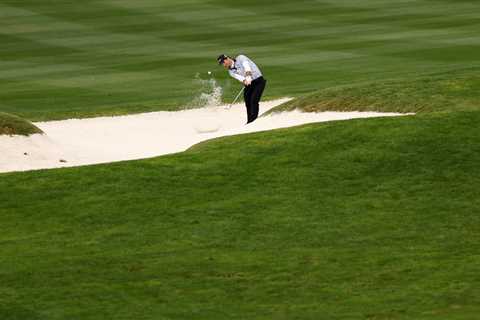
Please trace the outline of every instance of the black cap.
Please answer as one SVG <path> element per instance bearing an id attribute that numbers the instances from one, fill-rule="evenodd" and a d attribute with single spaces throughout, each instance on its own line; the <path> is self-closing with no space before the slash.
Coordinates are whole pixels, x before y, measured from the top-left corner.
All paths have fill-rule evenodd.
<path id="1" fill-rule="evenodd" d="M 218 56 L 217 61 L 219 65 L 223 64 L 224 60 L 228 59 L 228 56 L 224 54 L 222 54 Z"/>

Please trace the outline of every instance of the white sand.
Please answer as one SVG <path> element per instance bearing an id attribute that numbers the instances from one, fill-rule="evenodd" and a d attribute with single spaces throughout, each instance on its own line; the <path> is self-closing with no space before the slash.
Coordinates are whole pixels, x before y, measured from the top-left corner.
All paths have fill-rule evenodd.
<path id="1" fill-rule="evenodd" d="M 288 127 L 309 123 L 346 119 L 401 115 L 392 113 L 356 112 L 335 112 L 305 113 L 297 111 L 279 113 L 260 118 L 251 124 L 245 125 L 246 119 L 244 104 L 237 104 L 227 111 L 223 106 L 172 112 L 157 112 L 115 117 L 105 117 L 34 123 L 46 133 L 27 137 L 19 136 L 0 136 L 0 172 L 20 171 L 102 163 L 145 158 L 185 151 L 194 144 L 216 137 Z M 262 113 L 288 100 L 288 98 L 260 103 L 260 112 Z"/>

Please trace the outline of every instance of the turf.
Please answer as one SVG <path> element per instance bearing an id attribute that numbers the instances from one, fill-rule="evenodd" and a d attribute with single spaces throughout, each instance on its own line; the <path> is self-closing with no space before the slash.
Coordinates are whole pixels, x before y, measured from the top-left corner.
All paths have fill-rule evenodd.
<path id="1" fill-rule="evenodd" d="M 438 75 L 406 80 L 394 80 L 378 81 L 364 84 L 335 87 L 320 90 L 292 100 L 271 110 L 267 114 L 297 109 L 308 112 L 333 111 L 374 111 L 410 113 L 423 113 L 468 110 L 480 110 L 480 68 L 458 70 Z"/>
<path id="2" fill-rule="evenodd" d="M 76 0 L 0 0 L 0 110 L 34 120 L 56 119 L 159 110 L 175 110 L 191 103 L 205 87 L 206 71 L 211 70 L 225 91 L 224 99 L 229 102 L 239 88 L 214 61 L 218 53 L 247 53 L 259 63 L 268 81 L 266 98 L 285 96 L 299 97 L 284 108 L 300 107 L 308 111 L 335 110 L 362 110 L 416 112 L 416 116 L 336 122 L 219 139 L 197 145 L 186 153 L 146 160 L 93 166 L 0 175 L 0 320 L 122 319 L 476 319 L 480 311 L 480 218 L 480 173 L 479 90 L 480 4 L 476 1 L 415 0 L 268 1 Z"/>
<path id="3" fill-rule="evenodd" d="M 6 113 L 0 112 L 0 135 L 26 135 L 26 136 L 37 133 L 43 133 L 40 129 L 28 121 L 19 117 Z"/>
<path id="4" fill-rule="evenodd" d="M 413 79 L 421 75 L 480 65 L 479 2 L 475 1 L 418 0 L 414 1 L 395 0 L 391 1 L 365 0 L 320 1 L 308 0 L 296 1 L 278 0 L 274 1 L 192 0 L 185 1 L 161 0 L 87 0 L 83 1 L 63 0 L 0 0 L 0 69 L 0 111 L 11 113 L 34 120 L 43 120 L 160 110 L 175 110 L 195 100 L 203 88 L 194 77 L 207 78 L 206 71 L 211 70 L 225 91 L 224 98 L 229 103 L 240 85 L 229 79 L 223 70 L 214 63 L 219 53 L 246 53 L 259 63 L 268 81 L 265 98 L 300 95 L 328 87 L 388 79 Z"/>
<path id="5" fill-rule="evenodd" d="M 201 144 L 182 154 L 153 159 L 94 166 L 0 175 L 0 196 L 0 319 L 11 319 L 475 319 L 480 311 L 480 222 L 478 213 L 480 206 L 480 130 L 474 130 L 480 121 L 480 111 L 460 111 L 394 118 L 343 121 L 219 139 Z"/>

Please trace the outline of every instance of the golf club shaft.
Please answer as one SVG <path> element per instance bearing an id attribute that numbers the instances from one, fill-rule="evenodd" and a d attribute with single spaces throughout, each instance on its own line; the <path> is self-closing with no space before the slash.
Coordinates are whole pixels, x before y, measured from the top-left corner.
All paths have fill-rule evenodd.
<path id="1" fill-rule="evenodd" d="M 241 89 L 233 101 L 229 106 L 229 110 L 232 106 L 237 100 L 243 91 L 245 87 L 242 87 Z"/>

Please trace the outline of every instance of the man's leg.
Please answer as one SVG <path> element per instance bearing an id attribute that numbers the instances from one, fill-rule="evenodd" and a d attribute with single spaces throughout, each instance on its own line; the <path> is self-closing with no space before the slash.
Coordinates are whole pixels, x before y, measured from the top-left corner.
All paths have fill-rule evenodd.
<path id="1" fill-rule="evenodd" d="M 262 78 L 257 79 L 259 80 L 254 81 L 251 86 L 252 88 L 250 107 L 251 111 L 248 122 L 252 122 L 258 117 L 259 109 L 259 103 L 264 90 L 267 81 Z"/>
<path id="2" fill-rule="evenodd" d="M 250 84 L 250 86 L 246 86 L 244 92 L 244 99 L 246 107 L 247 115 L 247 123 L 253 121 L 252 118 L 253 117 L 252 110 L 252 98 L 253 88 Z"/>

